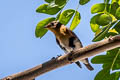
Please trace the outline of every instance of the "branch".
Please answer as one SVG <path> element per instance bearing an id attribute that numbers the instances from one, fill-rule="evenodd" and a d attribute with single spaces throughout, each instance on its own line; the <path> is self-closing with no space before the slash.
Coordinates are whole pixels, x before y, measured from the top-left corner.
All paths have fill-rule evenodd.
<path id="1" fill-rule="evenodd" d="M 44 63 L 30 69 L 26 70 L 22 72 L 17 73 L 6 77 L 0 80 L 31 80 L 43 74 L 45 74 L 45 73 L 60 67 L 70 64 L 73 62 L 75 62 L 83 59 L 86 58 L 90 57 L 105 51 L 110 50 L 115 48 L 120 47 L 120 35 L 116 35 L 118 36 L 111 37 L 102 41 L 97 42 L 93 44 L 87 46 L 83 48 L 80 48 L 80 49 L 64 55 L 54 59 L 48 61 Z"/>

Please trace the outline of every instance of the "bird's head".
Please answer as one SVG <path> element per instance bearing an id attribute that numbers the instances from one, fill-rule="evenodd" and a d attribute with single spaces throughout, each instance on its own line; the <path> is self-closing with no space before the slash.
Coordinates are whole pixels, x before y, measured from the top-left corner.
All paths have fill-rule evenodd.
<path id="1" fill-rule="evenodd" d="M 58 21 L 53 21 L 51 22 L 43 28 L 46 28 L 51 31 L 56 35 L 59 35 L 57 34 L 61 35 L 60 34 L 65 35 L 66 35 L 66 27 Z"/>
<path id="2" fill-rule="evenodd" d="M 53 21 L 49 23 L 49 24 L 44 27 L 45 28 L 47 28 L 49 30 L 55 30 L 60 28 L 62 24 L 58 21 Z"/>

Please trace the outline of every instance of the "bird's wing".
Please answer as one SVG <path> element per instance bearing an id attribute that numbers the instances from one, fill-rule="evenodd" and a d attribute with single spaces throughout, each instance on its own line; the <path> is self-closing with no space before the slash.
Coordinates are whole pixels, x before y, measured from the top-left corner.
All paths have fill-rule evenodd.
<path id="1" fill-rule="evenodd" d="M 57 38 L 56 39 L 57 44 L 61 47 L 60 48 L 64 50 L 64 52 L 66 52 L 66 48 L 62 46 Z"/>
<path id="2" fill-rule="evenodd" d="M 67 32 L 71 35 L 71 36 L 76 37 L 78 38 L 74 32 L 67 28 L 66 31 Z"/>
<path id="3" fill-rule="evenodd" d="M 75 46 L 74 50 L 75 49 L 78 49 L 82 47 L 83 47 L 81 42 L 74 32 L 71 31 L 72 30 L 66 29 L 68 30 L 69 30 L 69 31 L 68 31 L 70 35 L 72 36 L 69 41 L 70 41 L 69 44 L 70 45 L 72 46 L 70 47 Z M 94 70 L 94 69 L 90 64 L 88 60 L 88 58 L 84 58 L 86 59 L 81 60 L 86 67 L 90 70 Z M 80 67 L 81 67 L 81 65 L 79 66 L 80 62 L 78 61 L 75 63 Z"/>
<path id="4" fill-rule="evenodd" d="M 70 41 L 73 41 L 73 43 L 76 47 L 76 49 L 83 47 L 82 43 L 81 42 L 75 33 L 69 29 L 67 29 L 67 33 L 68 31 L 69 33 L 71 37 L 70 36 Z"/>
<path id="5" fill-rule="evenodd" d="M 72 47 L 74 49 L 75 48 L 75 44 L 74 43 L 75 37 L 70 37 L 69 40 L 69 47 Z"/>

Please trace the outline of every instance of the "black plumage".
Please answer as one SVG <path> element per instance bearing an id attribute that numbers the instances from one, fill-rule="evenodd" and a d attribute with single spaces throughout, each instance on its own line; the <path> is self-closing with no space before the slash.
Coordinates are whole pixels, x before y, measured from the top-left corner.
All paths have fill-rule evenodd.
<path id="1" fill-rule="evenodd" d="M 74 42 L 75 38 L 76 37 L 70 37 L 69 40 L 69 47 L 75 48 Z"/>

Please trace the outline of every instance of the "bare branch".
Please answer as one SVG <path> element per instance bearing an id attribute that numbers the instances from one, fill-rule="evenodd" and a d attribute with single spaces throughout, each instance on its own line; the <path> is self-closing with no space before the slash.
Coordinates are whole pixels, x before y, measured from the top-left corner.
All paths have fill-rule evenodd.
<path id="1" fill-rule="evenodd" d="M 34 78 L 39 76 L 45 73 L 60 67 L 64 66 L 68 64 L 72 64 L 70 63 L 75 62 L 83 59 L 86 58 L 90 57 L 105 51 L 110 50 L 115 48 L 120 47 L 120 35 L 116 35 L 118 36 L 111 37 L 102 41 L 100 41 L 96 43 L 89 45 L 83 48 L 81 48 L 78 50 L 74 51 L 71 53 L 66 54 L 55 59 L 50 60 L 44 63 L 32 68 L 25 71 L 14 74 L 9 76 L 2 79 L 0 80 L 30 80 L 34 79 Z"/>

